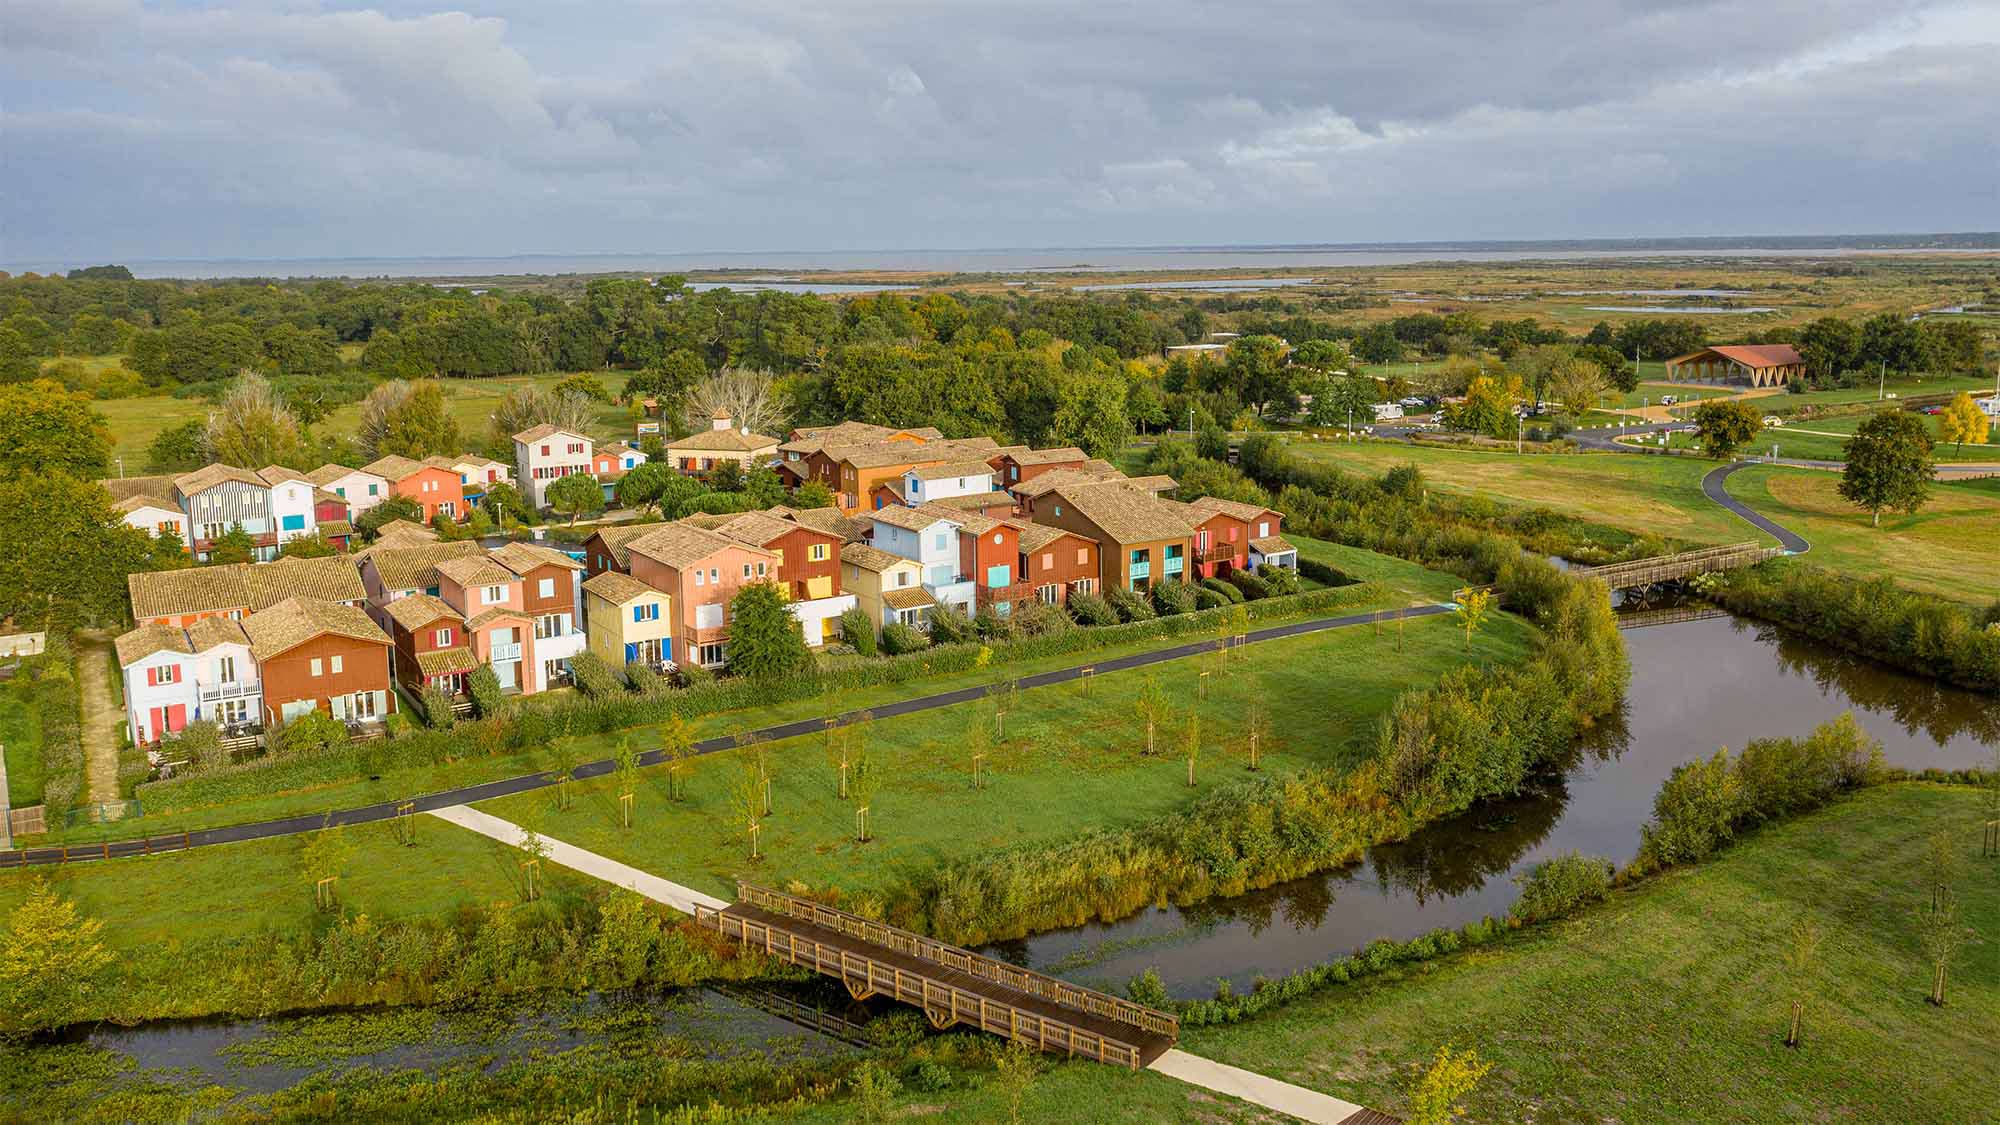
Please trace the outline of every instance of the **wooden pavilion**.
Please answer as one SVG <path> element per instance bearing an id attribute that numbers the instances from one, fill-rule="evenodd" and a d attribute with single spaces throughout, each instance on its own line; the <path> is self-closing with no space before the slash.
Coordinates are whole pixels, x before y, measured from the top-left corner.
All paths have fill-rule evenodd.
<path id="1" fill-rule="evenodd" d="M 1705 382 L 1735 384 L 1753 387 L 1784 387 L 1793 376 L 1804 377 L 1805 363 L 1795 348 L 1786 344 L 1762 345 L 1718 345 L 1669 359 L 1665 363 L 1668 382 Z"/>

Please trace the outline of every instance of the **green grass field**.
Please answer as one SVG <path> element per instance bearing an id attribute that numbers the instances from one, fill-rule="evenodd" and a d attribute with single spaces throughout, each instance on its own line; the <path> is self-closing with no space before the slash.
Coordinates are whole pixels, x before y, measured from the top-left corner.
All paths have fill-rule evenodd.
<path id="1" fill-rule="evenodd" d="M 639 823 L 622 828 L 616 782 L 608 778 L 579 783 L 572 807 L 560 810 L 551 791 L 485 801 L 478 807 L 534 830 L 712 893 L 731 895 L 738 876 L 781 887 L 791 881 L 854 892 L 883 888 L 906 874 L 997 848 L 1065 839 L 1093 829 L 1132 827 L 1185 805 L 1194 795 L 1174 741 L 1207 661 L 1179 661 L 1153 670 L 1177 714 L 1157 735 L 1158 755 L 1144 755 L 1144 733 L 1134 705 L 1146 671 L 1115 672 L 1080 683 L 1026 691 L 1005 722 L 1006 741 L 982 767 L 985 787 L 974 790 L 966 731 L 993 710 L 986 701 L 873 722 L 861 730 L 862 742 L 881 781 L 868 818 L 873 842 L 857 844 L 854 803 L 837 798 L 837 770 L 827 762 L 819 735 L 769 744 L 774 810 L 760 833 L 761 861 L 750 862 L 747 836 L 729 798 L 750 752 L 737 750 L 698 759 L 685 773 L 687 800 L 672 802 L 664 769 L 647 769 L 637 797 Z M 1402 690 L 1430 683 L 1459 663 L 1517 660 L 1525 653 L 1531 629 L 1512 617 L 1498 619 L 1465 649 L 1461 633 L 1445 618 L 1411 620 L 1399 654 L 1392 623 L 1378 636 L 1366 625 L 1246 647 L 1227 678 L 1209 677 L 1208 699 L 1200 702 L 1205 748 L 1196 772 L 1203 788 L 1244 776 L 1241 725 L 1253 699 L 1268 708 L 1274 726 L 1263 756 L 1267 772 L 1357 761 L 1371 746 L 1377 717 Z M 1279 707 L 1274 701 L 1310 698 L 1312 707 Z"/>
<path id="2" fill-rule="evenodd" d="M 40 723 L 31 703 L 31 685 L 24 676 L 0 685 L 0 748 L 4 749 L 4 760 L 7 772 L 7 798 L 10 806 L 18 808 L 41 804 L 46 772 L 41 749 Z"/>
<path id="3" fill-rule="evenodd" d="M 1182 1047 L 1396 1113 L 1406 1108 L 1400 1091 L 1410 1070 L 1446 1042 L 1476 1049 L 1496 1067 L 1470 1101 L 1471 1119 L 1483 1121 L 1990 1121 L 2000 1103 L 2000 955 L 2000 882 L 1991 859 L 1977 866 L 1976 791 L 1901 784 L 1868 792 L 1821 812 L 1757 834 L 1704 867 L 1646 882 L 1568 921 L 1530 931 L 1500 946 L 1410 967 L 1305 1000 L 1241 1025 L 1191 1031 Z M 1958 884 L 1967 920 L 1981 935 L 1958 959 L 1946 1008 L 1924 1001 L 1929 975 L 1914 938 L 1914 912 L 1928 899 L 1918 876 L 1927 835 L 1950 829 L 1968 867 Z M 1783 1048 L 1789 998 L 1778 952 L 1790 925 L 1804 917 L 1820 925 L 1826 936 L 1812 981 L 1802 1051 Z"/>

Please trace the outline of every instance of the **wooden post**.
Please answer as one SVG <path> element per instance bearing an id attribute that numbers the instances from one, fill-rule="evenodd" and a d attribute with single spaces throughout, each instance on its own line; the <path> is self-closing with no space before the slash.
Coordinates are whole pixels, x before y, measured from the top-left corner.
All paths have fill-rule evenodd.
<path id="1" fill-rule="evenodd" d="M 620 795 L 620 801 L 623 826 L 628 829 L 631 827 L 634 798 L 634 793 L 627 792 Z"/>

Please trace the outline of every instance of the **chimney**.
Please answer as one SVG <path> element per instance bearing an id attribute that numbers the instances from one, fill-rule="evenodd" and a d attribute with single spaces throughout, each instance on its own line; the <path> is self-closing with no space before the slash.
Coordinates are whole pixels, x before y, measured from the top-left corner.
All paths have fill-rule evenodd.
<path id="1" fill-rule="evenodd" d="M 716 431 L 726 431 L 732 428 L 732 419 L 728 411 L 719 408 L 712 414 L 712 429 Z"/>

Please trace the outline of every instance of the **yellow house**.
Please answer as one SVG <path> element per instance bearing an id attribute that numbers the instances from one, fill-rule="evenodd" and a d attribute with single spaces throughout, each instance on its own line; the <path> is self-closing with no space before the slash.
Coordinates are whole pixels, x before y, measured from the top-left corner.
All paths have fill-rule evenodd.
<path id="1" fill-rule="evenodd" d="M 928 615 L 938 604 L 921 583 L 922 569 L 919 563 L 862 543 L 846 543 L 840 549 L 843 589 L 856 598 L 856 606 L 868 615 L 878 631 L 888 623 L 897 622 L 928 629 Z"/>
<path id="2" fill-rule="evenodd" d="M 673 648 L 674 619 L 669 595 L 621 572 L 607 571 L 584 581 L 587 646 L 615 670 L 633 662 L 656 666 L 676 660 Z"/>

